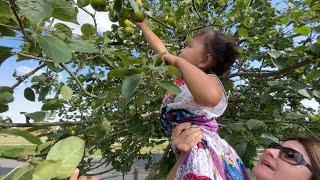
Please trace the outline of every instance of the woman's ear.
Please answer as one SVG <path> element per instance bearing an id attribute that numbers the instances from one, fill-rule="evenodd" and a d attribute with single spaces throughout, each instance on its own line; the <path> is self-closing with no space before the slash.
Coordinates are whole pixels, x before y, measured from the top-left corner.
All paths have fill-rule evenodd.
<path id="1" fill-rule="evenodd" d="M 214 65 L 213 59 L 211 55 L 212 54 L 207 53 L 204 57 L 202 61 L 200 63 L 198 67 L 204 70 L 208 70 L 206 69 L 213 67 Z"/>

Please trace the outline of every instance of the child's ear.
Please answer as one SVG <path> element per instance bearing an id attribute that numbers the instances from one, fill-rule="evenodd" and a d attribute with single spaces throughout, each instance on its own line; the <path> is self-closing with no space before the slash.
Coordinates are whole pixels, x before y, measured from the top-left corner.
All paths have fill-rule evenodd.
<path id="1" fill-rule="evenodd" d="M 205 70 L 209 67 L 213 67 L 214 65 L 214 64 L 211 54 L 206 54 L 203 59 L 199 65 L 200 68 Z"/>

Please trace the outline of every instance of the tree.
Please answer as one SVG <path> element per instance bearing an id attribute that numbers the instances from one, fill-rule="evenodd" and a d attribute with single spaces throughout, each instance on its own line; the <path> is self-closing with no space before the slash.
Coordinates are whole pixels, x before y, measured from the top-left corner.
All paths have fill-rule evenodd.
<path id="1" fill-rule="evenodd" d="M 129 172 L 134 159 L 149 159 L 151 170 L 150 177 L 155 175 L 161 163 L 153 161 L 151 153 L 141 153 L 142 147 L 151 147 L 164 142 L 156 140 L 165 137 L 159 122 L 159 109 L 164 92 L 167 90 L 179 93 L 176 87 L 170 83 L 169 74 L 179 74 L 176 69 L 161 62 L 161 55 L 155 56 L 136 27 L 129 30 L 130 24 L 125 20 L 131 18 L 141 11 L 148 11 L 149 24 L 164 41 L 170 52 L 174 53 L 183 47 L 197 30 L 208 26 L 212 26 L 228 35 L 238 43 L 240 56 L 230 71 L 221 77 L 229 96 L 229 105 L 225 113 L 218 121 L 220 125 L 220 135 L 228 141 L 237 151 L 248 168 L 252 167 L 258 149 L 272 141 L 279 141 L 291 135 L 303 135 L 320 137 L 320 120 L 319 111 L 302 105 L 301 101 L 307 99 L 319 102 L 320 96 L 319 87 L 320 23 L 320 2 L 315 0 L 296 1 L 292 0 L 275 3 L 264 0 L 256 1 L 252 0 L 218 1 L 201 0 L 179 1 L 144 1 L 140 8 L 133 0 L 104 1 L 98 8 L 96 0 L 94 5 L 97 10 L 108 12 L 110 20 L 119 23 L 111 25 L 113 30 L 98 34 L 95 13 L 90 13 L 86 8 L 91 5 L 89 0 L 68 1 L 62 0 L 0 0 L 0 37 L 13 37 L 22 39 L 21 49 L 14 51 L 9 47 L 0 46 L 0 63 L 12 56 L 16 56 L 18 61 L 29 60 L 38 61 L 38 67 L 24 76 L 16 76 L 17 82 L 10 87 L 0 86 L 0 112 L 8 111 L 8 104 L 14 101 L 13 92 L 16 87 L 33 75 L 30 87 L 26 88 L 24 94 L 27 100 L 44 102 L 41 111 L 25 114 L 31 119 L 30 123 L 20 124 L 9 122 L 0 122 L 1 133 L 17 135 L 23 137 L 36 146 L 32 149 L 14 148 L 9 150 L 0 147 L 1 156 L 35 162 L 27 169 L 23 169 L 16 174 L 35 178 L 68 177 L 59 168 L 65 156 L 61 155 L 60 159 L 52 158 L 57 151 L 69 152 L 67 144 L 78 144 L 79 149 L 71 149 L 75 162 L 66 162 L 68 172 L 79 164 L 80 170 L 86 172 L 103 165 L 111 164 L 118 171 Z M 74 34 L 65 22 L 77 23 L 77 14 L 80 8 L 93 18 L 94 24 L 82 24 L 81 35 Z M 82 158 L 83 152 L 87 157 L 101 149 L 103 159 L 97 163 L 92 162 L 91 158 Z M 65 83 L 54 77 L 63 70 L 70 75 Z M 160 176 L 165 174 L 169 167 L 160 166 Z M 59 122 L 46 122 L 49 117 L 59 117 Z M 34 76 L 39 69 L 45 69 L 46 73 Z M 32 127 L 27 130 L 15 129 L 11 127 Z M 36 136 L 29 133 L 34 131 L 42 132 Z M 56 132 L 51 126 L 61 126 Z M 48 137 L 45 142 L 39 140 L 43 136 Z M 56 19 L 62 21 L 53 25 Z M 121 148 L 115 148 L 116 143 Z"/>

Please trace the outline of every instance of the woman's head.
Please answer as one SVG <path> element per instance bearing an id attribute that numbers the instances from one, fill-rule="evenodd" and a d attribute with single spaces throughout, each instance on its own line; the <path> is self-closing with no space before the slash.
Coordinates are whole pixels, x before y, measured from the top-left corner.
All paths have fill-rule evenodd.
<path id="1" fill-rule="evenodd" d="M 236 49 L 236 44 L 232 41 L 228 40 L 223 33 L 217 31 L 210 28 L 204 28 L 197 33 L 190 42 L 188 46 L 184 48 L 179 56 L 184 58 L 193 64 L 205 71 L 205 72 L 214 73 L 220 76 L 228 70 L 234 62 L 237 57 L 238 57 L 238 53 Z"/>
<path id="2" fill-rule="evenodd" d="M 254 174 L 258 180 L 279 180 L 283 179 L 298 180 L 316 180 L 320 178 L 315 172 L 320 172 L 320 140 L 311 138 L 292 138 L 277 146 L 272 146 L 271 148 L 267 148 L 265 153 L 261 157 L 259 162 L 253 169 Z"/>

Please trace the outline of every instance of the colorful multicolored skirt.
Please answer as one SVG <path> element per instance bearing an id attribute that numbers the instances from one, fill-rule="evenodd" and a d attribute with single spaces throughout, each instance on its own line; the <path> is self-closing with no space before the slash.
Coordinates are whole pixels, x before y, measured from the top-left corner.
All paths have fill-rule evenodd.
<path id="1" fill-rule="evenodd" d="M 182 160 L 176 174 L 175 179 L 180 180 L 246 180 L 250 179 L 246 171 L 243 163 L 233 148 L 217 134 L 218 125 L 214 119 L 209 119 L 203 116 L 199 116 L 182 109 L 177 109 L 171 110 L 165 107 L 161 109 L 161 123 L 167 132 L 172 132 L 172 130 L 178 123 L 190 121 L 193 125 L 202 128 L 202 140 L 188 152 L 185 155 Z"/>

